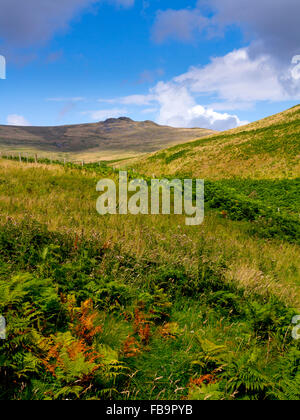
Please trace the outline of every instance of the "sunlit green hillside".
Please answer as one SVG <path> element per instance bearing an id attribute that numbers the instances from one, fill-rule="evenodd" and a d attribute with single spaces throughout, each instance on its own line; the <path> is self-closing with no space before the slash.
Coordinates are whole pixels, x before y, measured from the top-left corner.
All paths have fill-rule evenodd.
<path id="1" fill-rule="evenodd" d="M 238 177 L 256 179 L 293 178 L 300 177 L 300 105 L 287 111 L 249 125 L 223 133 L 173 147 L 139 159 L 127 164 L 144 173 L 158 175 L 165 174 L 171 175 L 182 174 L 208 179 L 214 179 Z"/>
<path id="2" fill-rule="evenodd" d="M 299 238 L 295 216 L 299 211 L 295 184 L 287 184 L 292 204 L 284 205 L 285 184 L 277 183 L 277 197 L 272 196 L 267 183 L 263 185 L 239 184 L 239 196 L 235 198 L 237 184 L 208 183 L 205 223 L 197 227 L 186 227 L 183 216 L 99 216 L 94 207 L 97 199 L 96 184 L 101 177 L 117 179 L 118 174 L 107 166 L 89 165 L 83 167 L 27 163 L 0 159 L 0 312 L 7 320 L 7 339 L 0 343 L 0 397 L 7 399 L 174 399 L 299 399 L 300 382 L 299 369 L 300 343 L 292 338 L 292 318 L 300 310 L 300 248 L 297 242 Z M 280 204 L 285 214 L 273 216 Z M 257 191 L 249 200 L 245 198 L 252 189 Z"/>

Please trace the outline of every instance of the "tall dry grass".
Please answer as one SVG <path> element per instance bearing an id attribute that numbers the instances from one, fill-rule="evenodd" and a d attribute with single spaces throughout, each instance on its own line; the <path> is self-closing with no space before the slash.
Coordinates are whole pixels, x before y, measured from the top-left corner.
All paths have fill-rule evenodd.
<path id="1" fill-rule="evenodd" d="M 8 217 L 13 219 L 32 218 L 47 225 L 50 230 L 76 233 L 98 238 L 111 246 L 117 245 L 121 253 L 131 254 L 140 259 L 146 258 L 162 264 L 182 264 L 192 276 L 197 274 L 199 256 L 217 265 L 224 261 L 224 275 L 228 282 L 233 282 L 246 289 L 250 293 L 254 292 L 265 295 L 271 292 L 278 296 L 290 305 L 300 308 L 300 247 L 279 241 L 259 239 L 248 234 L 246 228 L 246 223 L 232 221 L 220 218 L 218 214 L 210 211 L 206 213 L 204 225 L 196 227 L 186 227 L 183 216 L 109 216 L 99 216 L 96 210 L 96 200 L 98 196 L 95 186 L 100 177 L 93 173 L 83 172 L 54 165 L 24 164 L 0 159 L 0 219 L 3 223 Z"/>

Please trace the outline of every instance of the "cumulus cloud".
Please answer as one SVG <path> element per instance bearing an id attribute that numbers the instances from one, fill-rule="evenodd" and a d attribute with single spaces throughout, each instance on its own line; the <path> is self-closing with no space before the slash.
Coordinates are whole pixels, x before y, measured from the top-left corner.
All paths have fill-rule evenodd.
<path id="1" fill-rule="evenodd" d="M 224 34 L 227 27 L 235 25 L 240 27 L 250 42 L 248 47 L 233 51 L 223 57 L 214 57 L 205 67 L 194 67 L 184 74 L 173 80 L 178 89 L 183 85 L 192 96 L 203 95 L 214 97 L 217 102 L 214 106 L 214 110 L 222 110 L 247 109 L 259 101 L 273 101 L 300 100 L 300 78 L 295 77 L 297 63 L 291 63 L 293 57 L 300 54 L 300 34 L 299 27 L 300 5 L 299 0 L 287 0 L 283 2 L 271 0 L 254 0 L 250 2 L 246 0 L 198 0 L 196 8 L 192 10 L 188 8 L 184 10 L 168 10 L 159 12 L 153 27 L 156 40 L 162 42 L 169 38 L 189 41 L 193 41 L 201 36 L 205 30 L 210 36 Z"/>
<path id="2" fill-rule="evenodd" d="M 219 113 L 208 107 L 198 105 L 186 86 L 178 84 L 174 81 L 168 83 L 160 82 L 153 90 L 157 101 L 160 105 L 159 115 L 157 119 L 157 123 L 178 127 L 187 127 L 191 128 L 196 127 L 201 127 L 216 130 L 227 130 L 247 123 L 247 121 L 241 121 L 236 115 L 232 115 L 225 113 Z"/>
<path id="3" fill-rule="evenodd" d="M 23 116 L 15 114 L 10 114 L 12 115 L 8 115 L 7 119 L 7 123 L 8 125 L 17 126 L 29 126 L 30 124 Z"/>
<path id="4" fill-rule="evenodd" d="M 27 46 L 47 41 L 57 32 L 66 29 L 69 23 L 79 12 L 88 7 L 107 0 L 61 0 L 57 1 L 51 0 L 28 0 L 24 1 L 16 0 L 1 0 L 0 29 L 0 39 L 4 40 L 7 44 L 19 47 Z M 119 6 L 129 7 L 134 4 L 134 0 L 109 0 L 110 3 Z"/>
<path id="5" fill-rule="evenodd" d="M 188 71 L 166 83 L 160 82 L 152 89 L 151 94 L 160 105 L 158 122 L 175 126 L 192 127 L 197 126 L 219 130 L 225 130 L 248 123 L 246 121 L 242 121 L 235 115 L 216 111 L 231 111 L 251 108 L 255 103 L 262 101 L 269 101 L 300 100 L 300 74 L 293 63 L 284 73 L 276 64 L 276 60 L 266 54 L 262 54 L 254 58 L 250 56 L 249 48 L 243 48 L 232 52 L 223 57 L 214 57 L 208 65 L 200 67 L 193 67 Z M 218 101 L 206 107 L 200 105 L 197 101 L 204 95 Z"/>
<path id="6" fill-rule="evenodd" d="M 282 83 L 281 76 L 282 76 L 271 57 L 267 55 L 261 55 L 255 58 L 250 57 L 248 48 L 244 48 L 232 52 L 223 57 L 213 58 L 211 62 L 205 67 L 193 67 L 186 73 L 176 78 L 175 81 L 179 84 L 187 85 L 192 92 L 196 93 L 217 95 L 218 99 L 225 101 L 233 106 L 236 103 L 239 109 L 242 103 L 253 103 L 259 101 L 281 101 L 289 98 L 289 95 Z"/>
<path id="7" fill-rule="evenodd" d="M 190 10 L 189 9 L 175 10 L 169 9 L 165 11 L 159 11 L 157 14 L 156 20 L 153 27 L 153 31 L 152 35 L 155 42 L 160 43 L 168 39 L 175 39 L 186 42 L 193 40 L 194 33 L 198 32 L 202 32 L 209 20 L 202 16 L 198 9 Z"/>

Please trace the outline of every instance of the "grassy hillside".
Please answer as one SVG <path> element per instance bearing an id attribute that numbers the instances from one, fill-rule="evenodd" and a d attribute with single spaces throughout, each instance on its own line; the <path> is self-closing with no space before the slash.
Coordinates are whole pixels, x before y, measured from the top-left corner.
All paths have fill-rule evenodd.
<path id="1" fill-rule="evenodd" d="M 291 337 L 291 319 L 300 309 L 300 249 L 296 222 L 299 212 L 298 180 L 278 181 L 274 192 L 267 181 L 221 180 L 208 183 L 205 223 L 197 227 L 185 227 L 183 216 L 99 216 L 95 211 L 97 181 L 104 177 L 117 178 L 117 172 L 106 166 L 89 165 L 85 167 L 24 163 L 0 159 L 0 313 L 6 317 L 8 338 L 0 346 L 0 397 L 6 399 L 184 399 L 300 399 L 300 343 Z M 291 202 L 285 203 L 286 191 Z"/>
<path id="2" fill-rule="evenodd" d="M 139 159 L 129 164 L 140 172 L 159 175 L 164 174 L 171 175 L 184 174 L 189 176 L 208 179 L 233 178 L 233 177 L 259 179 L 279 179 L 300 177 L 300 105 L 287 111 L 249 125 L 210 137 L 179 145 L 173 147 Z"/>
<path id="3" fill-rule="evenodd" d="M 0 150 L 28 153 L 37 153 L 43 157 L 67 157 L 71 159 L 83 159 L 87 161 L 110 160 L 134 156 L 155 151 L 168 146 L 191 140 L 214 133 L 213 131 L 204 129 L 181 129 L 158 125 L 150 121 L 136 122 L 128 118 L 120 118 L 118 119 L 109 119 L 103 122 L 91 124 L 85 124 L 55 127 L 28 127 L 0 126 Z"/>

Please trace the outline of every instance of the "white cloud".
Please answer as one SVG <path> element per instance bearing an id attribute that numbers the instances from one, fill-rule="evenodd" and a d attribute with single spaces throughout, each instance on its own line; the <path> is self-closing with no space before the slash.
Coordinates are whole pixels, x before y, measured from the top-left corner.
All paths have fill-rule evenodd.
<path id="1" fill-rule="evenodd" d="M 8 125 L 17 126 L 29 126 L 30 124 L 23 116 L 15 114 L 10 114 L 12 115 L 8 115 L 7 119 L 7 123 Z"/>
<path id="2" fill-rule="evenodd" d="M 255 57 L 251 57 L 248 47 L 231 52 L 223 57 L 213 58 L 208 65 L 201 67 L 193 67 L 187 72 L 173 79 L 167 83 L 160 82 L 151 91 L 160 105 L 158 120 L 159 123 L 176 126 L 191 127 L 195 126 L 220 130 L 224 130 L 245 124 L 248 121 L 242 121 L 235 115 L 216 111 L 228 111 L 248 109 L 260 101 L 274 101 L 295 100 L 300 99 L 300 79 L 294 78 L 292 69 L 293 65 L 284 72 L 276 66 L 276 62 L 269 56 L 265 54 Z M 212 98 L 215 103 L 205 107 L 199 104 L 199 99 L 203 96 Z"/>
<path id="3" fill-rule="evenodd" d="M 92 120 L 95 121 L 101 121 L 105 120 L 109 118 L 116 118 L 127 115 L 128 113 L 126 109 L 120 109 L 117 108 L 113 109 L 96 110 L 92 111 L 86 111 L 82 114 L 89 115 Z"/>
<path id="4" fill-rule="evenodd" d="M 157 121 L 158 123 L 178 127 L 196 127 L 207 128 L 220 131 L 230 129 L 247 123 L 247 121 L 242 122 L 236 115 L 224 114 L 216 112 L 210 108 L 204 107 L 196 103 L 196 102 L 186 86 L 179 85 L 172 81 L 173 82 L 166 83 L 160 82 L 153 90 L 160 105 L 159 115 Z"/>
<path id="5" fill-rule="evenodd" d="M 300 4 L 299 0 L 251 0 L 198 0 L 195 10 L 188 8 L 181 10 L 169 9 L 158 14 L 153 29 L 157 39 L 162 42 L 169 38 L 194 42 L 207 33 L 211 38 L 215 36 L 225 36 L 227 27 L 237 26 L 242 30 L 247 39 L 248 47 L 234 51 L 223 57 L 214 58 L 209 65 L 201 69 L 197 68 L 192 69 L 181 77 L 177 82 L 184 83 L 184 78 L 191 89 L 196 93 L 217 94 L 218 98 L 224 102 L 224 109 L 234 108 L 239 102 L 244 109 L 258 101 L 271 101 L 300 100 L 300 81 L 292 77 L 291 70 L 291 58 L 300 54 L 300 35 L 299 26 Z"/>
<path id="6" fill-rule="evenodd" d="M 277 69 L 270 56 L 262 55 L 256 58 L 250 58 L 248 48 L 236 50 L 223 57 L 213 58 L 210 64 L 201 68 L 193 67 L 186 73 L 174 79 L 179 85 L 187 85 L 192 92 L 196 93 L 216 95 L 221 101 L 225 101 L 233 105 L 235 102 L 239 108 L 242 103 L 252 103 L 258 101 L 281 101 L 289 98 L 288 94 L 284 88 L 280 80 L 280 74 Z"/>

